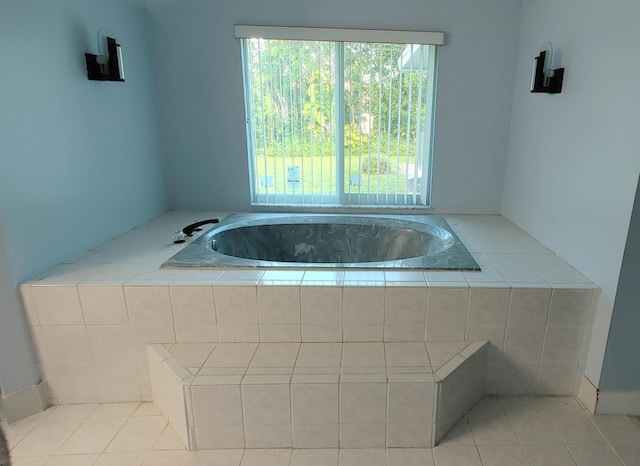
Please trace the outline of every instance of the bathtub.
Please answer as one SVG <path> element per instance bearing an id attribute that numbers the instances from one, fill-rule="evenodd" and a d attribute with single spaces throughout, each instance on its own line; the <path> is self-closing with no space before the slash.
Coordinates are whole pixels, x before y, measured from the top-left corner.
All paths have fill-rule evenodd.
<path id="1" fill-rule="evenodd" d="M 445 220 L 439 216 L 346 215 L 336 214 L 251 214 L 243 213 L 230 215 L 189 244 L 163 264 L 163 268 L 231 268 L 235 267 L 256 268 L 332 268 L 480 270 L 479 266 Z"/>

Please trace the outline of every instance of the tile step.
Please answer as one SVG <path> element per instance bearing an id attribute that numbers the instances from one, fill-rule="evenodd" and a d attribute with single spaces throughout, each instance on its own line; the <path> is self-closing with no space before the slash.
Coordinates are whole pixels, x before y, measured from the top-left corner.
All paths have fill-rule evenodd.
<path id="1" fill-rule="evenodd" d="M 442 342 L 431 344 L 422 342 L 378 343 L 246 343 L 151 344 L 147 346 L 153 400 L 188 449 L 253 448 L 372 448 L 398 447 L 414 448 L 435 446 L 467 411 L 484 396 L 487 351 L 490 343 L 482 342 Z"/>

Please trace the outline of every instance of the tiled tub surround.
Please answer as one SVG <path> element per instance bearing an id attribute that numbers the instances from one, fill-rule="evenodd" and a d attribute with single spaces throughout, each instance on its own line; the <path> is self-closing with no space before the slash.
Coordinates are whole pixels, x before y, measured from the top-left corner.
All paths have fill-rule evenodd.
<path id="1" fill-rule="evenodd" d="M 416 448 L 433 446 L 483 397 L 488 343 L 367 342 L 362 343 L 199 343 L 167 345 L 149 345 L 149 361 L 154 402 L 189 449 L 244 448 Z M 431 359 L 443 366 L 431 366 Z"/>
<path id="2" fill-rule="evenodd" d="M 482 272 L 298 270 L 162 270 L 158 266 L 184 246 L 173 245 L 173 232 L 198 219 L 220 217 L 224 214 L 171 212 L 51 271 L 43 277 L 20 287 L 51 401 L 55 404 L 151 400 L 146 344 L 153 343 L 277 342 L 490 341 L 486 391 L 490 394 L 574 394 L 581 373 L 592 316 L 592 304 L 599 291 L 587 279 L 504 218 L 493 216 L 451 216 L 445 217 L 481 266 Z"/>
<path id="3" fill-rule="evenodd" d="M 308 214 L 271 214 L 244 213 L 230 215 L 168 260 L 162 267 L 226 267 L 309 268 L 314 267 L 337 268 L 479 270 L 478 265 L 451 228 L 441 216 L 431 216 Z"/>

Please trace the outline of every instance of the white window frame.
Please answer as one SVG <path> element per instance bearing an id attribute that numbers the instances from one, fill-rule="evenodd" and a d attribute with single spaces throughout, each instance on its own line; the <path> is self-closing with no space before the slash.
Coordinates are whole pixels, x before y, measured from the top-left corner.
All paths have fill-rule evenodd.
<path id="1" fill-rule="evenodd" d="M 235 37 L 239 39 L 259 38 L 264 39 L 326 41 L 335 43 L 348 42 L 393 43 L 424 45 L 444 45 L 444 32 L 361 29 L 325 28 L 235 25 Z M 274 203 L 268 199 L 275 194 L 260 194 L 255 192 L 253 178 L 250 183 L 252 205 L 304 207 L 355 207 L 360 206 L 384 208 L 430 207 L 430 189 L 424 189 L 420 196 L 420 204 L 416 205 L 403 202 L 392 203 L 388 197 L 383 204 L 378 203 L 380 194 L 362 194 L 344 193 L 344 159 L 338 165 L 336 174 L 340 188 L 333 194 L 277 194 L 278 202 Z M 431 160 L 422 166 L 423 176 L 426 185 L 431 186 Z M 341 119 L 343 115 L 339 111 L 336 128 L 338 141 L 342 139 L 343 125 Z M 433 113 L 427 117 L 426 126 L 430 126 L 430 150 L 433 145 Z M 254 154 L 255 142 L 248 133 L 249 155 Z M 435 75 L 437 68 L 435 53 L 430 58 L 429 69 L 433 69 Z M 246 102 L 247 119 L 251 118 L 253 112 L 249 102 Z M 252 176 L 256 173 L 251 156 L 249 157 L 250 169 Z M 244 69 L 245 91 L 248 80 L 248 70 Z M 337 86 L 335 91 L 343 93 L 343 86 Z M 336 47 L 336 54 L 342 54 L 342 48 Z M 338 66 L 338 72 L 343 74 L 344 66 Z M 337 81 L 343 81 L 344 76 L 336 76 Z M 321 198 L 321 202 L 315 203 L 313 198 Z M 436 88 L 434 83 L 434 90 L 432 98 L 435 98 Z M 342 64 L 343 56 L 337 61 Z M 407 195 L 393 195 L 397 198 Z M 431 101 L 431 107 L 436 109 Z"/>
<path id="2" fill-rule="evenodd" d="M 361 42 L 384 43 L 401 43 L 427 45 L 444 45 L 444 32 L 405 31 L 399 30 L 348 29 L 338 28 L 284 27 L 266 26 L 235 25 L 235 38 L 255 38 L 289 40 L 308 40 L 338 42 Z"/>

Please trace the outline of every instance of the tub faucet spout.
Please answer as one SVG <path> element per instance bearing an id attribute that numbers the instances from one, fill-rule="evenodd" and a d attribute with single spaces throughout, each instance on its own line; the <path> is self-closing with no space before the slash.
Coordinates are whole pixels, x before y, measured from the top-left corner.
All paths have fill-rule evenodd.
<path id="1" fill-rule="evenodd" d="M 200 227 L 206 224 L 214 224 L 220 221 L 217 219 L 209 219 L 190 224 L 185 227 L 181 230 L 177 231 L 174 235 L 174 243 L 176 244 L 185 243 L 185 237 L 191 237 L 194 231 L 201 231 L 202 229 Z"/>
<path id="2" fill-rule="evenodd" d="M 199 231 L 203 230 L 200 227 L 207 224 L 214 224 L 219 222 L 219 220 L 217 219 L 209 219 L 207 220 L 199 221 L 191 224 L 183 228 L 182 232 L 187 236 L 192 236 L 194 231 Z"/>

